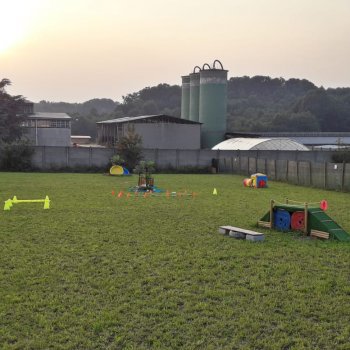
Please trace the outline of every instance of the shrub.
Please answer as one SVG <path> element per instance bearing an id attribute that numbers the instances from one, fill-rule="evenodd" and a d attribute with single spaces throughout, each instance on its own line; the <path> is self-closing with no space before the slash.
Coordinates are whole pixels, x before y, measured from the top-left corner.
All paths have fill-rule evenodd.
<path id="1" fill-rule="evenodd" d="M 31 159 L 34 153 L 34 149 L 28 142 L 24 141 L 20 141 L 16 143 L 4 143 L 0 145 L 1 156 L 0 157 L 0 169 L 10 171 L 28 171 L 33 169 Z"/>
<path id="2" fill-rule="evenodd" d="M 344 150 L 338 151 L 332 154 L 332 161 L 336 163 L 341 163 L 345 162 L 346 163 L 350 163 L 350 149 L 346 149 L 348 150 Z"/>

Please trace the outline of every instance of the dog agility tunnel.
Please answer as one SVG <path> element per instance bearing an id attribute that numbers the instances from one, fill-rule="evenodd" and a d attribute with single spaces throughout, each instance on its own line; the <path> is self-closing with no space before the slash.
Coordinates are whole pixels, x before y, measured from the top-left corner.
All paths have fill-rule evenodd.
<path id="1" fill-rule="evenodd" d="M 271 221 L 270 215 L 271 210 L 266 213 L 260 220 L 258 223 L 259 226 L 273 228 L 284 231 L 293 230 L 303 230 L 305 225 L 305 206 L 300 205 L 280 204 L 273 204 L 273 217 Z M 307 232 L 309 235 L 313 231 L 327 233 L 329 234 L 329 238 L 332 238 L 342 242 L 350 242 L 350 235 L 342 228 L 330 217 L 325 212 L 325 211 L 317 207 L 307 208 Z"/>

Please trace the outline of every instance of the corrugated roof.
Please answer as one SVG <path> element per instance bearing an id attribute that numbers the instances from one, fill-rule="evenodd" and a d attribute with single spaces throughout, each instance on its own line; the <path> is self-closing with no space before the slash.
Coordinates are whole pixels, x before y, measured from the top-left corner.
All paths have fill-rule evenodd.
<path id="1" fill-rule="evenodd" d="M 58 113 L 40 112 L 36 112 L 36 113 L 29 115 L 28 116 L 29 119 L 55 119 L 60 120 L 67 119 L 71 119 L 71 118 L 68 114 L 64 113 Z"/>
<path id="2" fill-rule="evenodd" d="M 144 119 L 150 120 L 151 119 L 156 119 L 160 121 L 168 121 L 170 120 L 175 123 L 186 124 L 201 124 L 201 123 L 176 117 L 172 116 L 164 115 L 148 115 L 144 116 L 130 117 L 125 117 L 119 118 L 103 121 L 97 122 L 97 124 L 106 124 L 123 123 L 141 120 Z"/>
<path id="3" fill-rule="evenodd" d="M 223 141 L 212 148 L 214 150 L 295 150 L 308 151 L 309 149 L 305 146 L 293 140 L 286 138 L 234 138 Z"/>

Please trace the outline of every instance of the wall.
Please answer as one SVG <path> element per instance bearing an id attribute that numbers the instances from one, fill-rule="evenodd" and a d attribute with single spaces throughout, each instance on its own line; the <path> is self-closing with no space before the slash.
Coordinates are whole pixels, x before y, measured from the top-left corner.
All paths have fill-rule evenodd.
<path id="1" fill-rule="evenodd" d="M 187 124 L 165 123 L 133 123 L 136 133 L 142 136 L 142 143 L 144 148 L 174 149 L 200 149 L 200 124 L 195 125 Z M 129 126 L 125 125 L 123 126 L 126 128 Z"/>
<path id="2" fill-rule="evenodd" d="M 198 149 L 194 150 L 181 150 L 143 149 L 144 160 L 154 160 L 159 168 L 180 168 L 189 166 L 196 167 L 210 167 L 213 158 L 219 159 L 219 173 L 239 174 L 243 176 L 249 176 L 253 173 L 260 172 L 267 174 L 269 179 L 307 186 L 337 190 L 350 191 L 350 164 L 336 164 L 331 162 L 331 156 L 335 151 L 218 151 Z M 67 147 L 35 147 L 35 152 L 33 158 L 33 165 L 41 169 L 53 169 L 69 167 L 106 167 L 116 149 L 107 148 Z"/>

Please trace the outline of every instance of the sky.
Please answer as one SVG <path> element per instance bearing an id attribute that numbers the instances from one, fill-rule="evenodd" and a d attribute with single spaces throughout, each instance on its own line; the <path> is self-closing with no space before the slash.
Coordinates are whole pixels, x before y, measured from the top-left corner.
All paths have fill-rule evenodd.
<path id="1" fill-rule="evenodd" d="M 121 102 L 123 96 L 160 83 L 181 85 L 181 76 L 190 73 L 196 65 L 202 66 L 219 58 L 230 77 L 264 75 L 275 77 L 308 79 L 318 86 L 331 87 L 350 87 L 350 0 L 104 0 L 0 0 L 0 79 L 7 78 L 12 81 L 12 86 L 6 90 L 12 94 L 19 94 L 36 103 L 41 100 L 52 101 L 81 102 L 94 98 L 109 98 Z"/>

